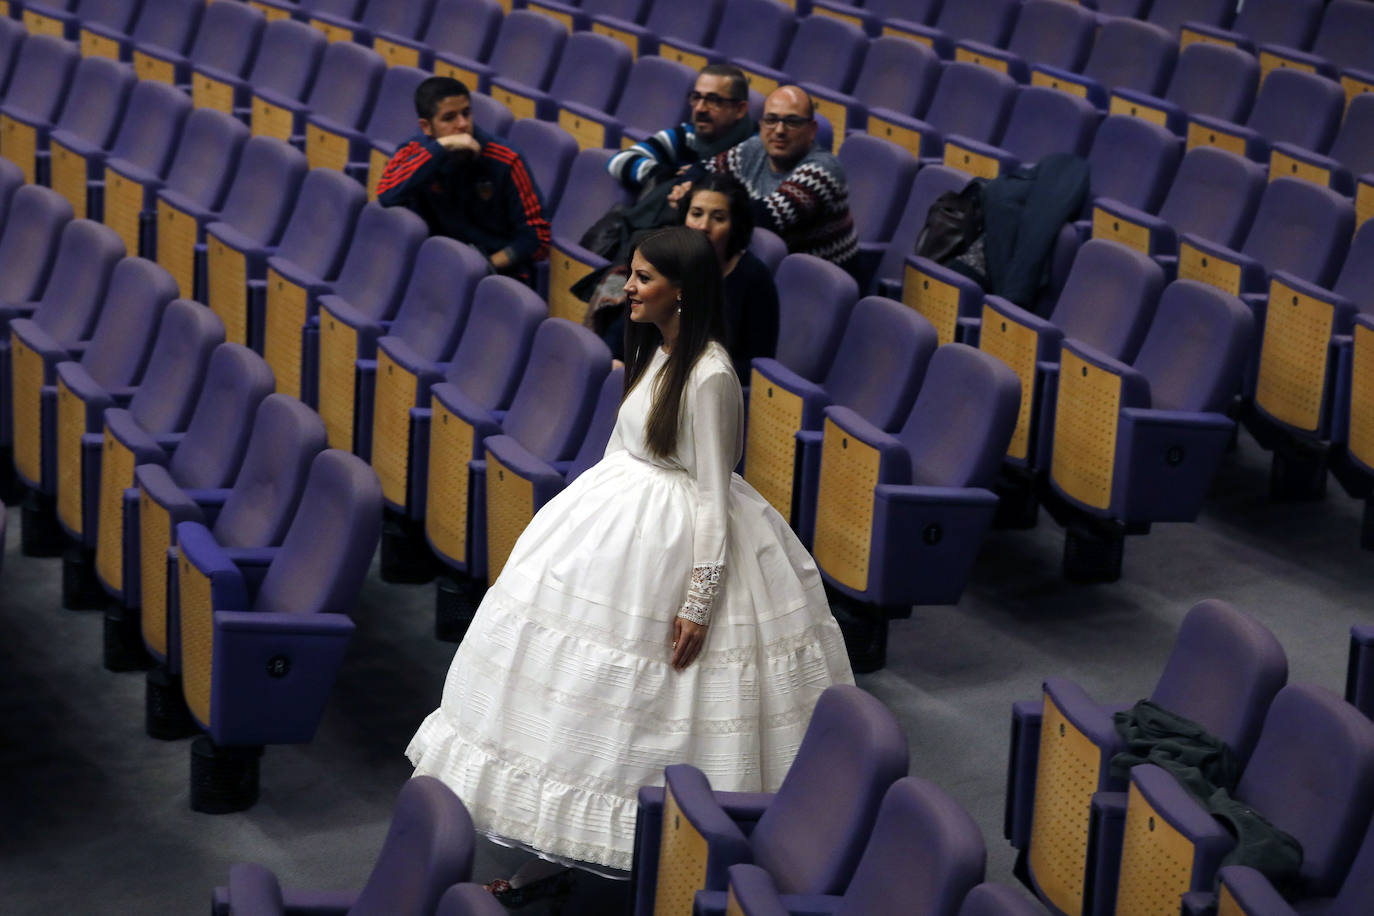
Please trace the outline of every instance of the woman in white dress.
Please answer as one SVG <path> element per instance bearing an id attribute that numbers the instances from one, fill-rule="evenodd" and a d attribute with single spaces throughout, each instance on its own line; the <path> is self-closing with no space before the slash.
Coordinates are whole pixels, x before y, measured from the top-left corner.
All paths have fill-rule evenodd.
<path id="1" fill-rule="evenodd" d="M 722 280 L 717 256 L 702 232 L 677 226 L 646 239 L 634 255 L 625 287 L 628 299 L 626 391 L 604 458 L 542 508 L 518 540 L 498 580 L 491 585 L 452 663 L 439 707 L 421 726 L 406 752 L 417 772 L 441 778 L 463 799 L 479 829 L 501 842 L 528 848 L 546 859 L 623 877 L 631 865 L 638 788 L 661 783 L 665 765 L 687 762 L 701 768 L 718 790 L 776 791 L 794 757 L 819 695 L 828 685 L 853 681 L 842 637 L 829 609 L 815 564 L 778 513 L 733 471 L 742 451 L 741 388 L 720 338 Z"/>

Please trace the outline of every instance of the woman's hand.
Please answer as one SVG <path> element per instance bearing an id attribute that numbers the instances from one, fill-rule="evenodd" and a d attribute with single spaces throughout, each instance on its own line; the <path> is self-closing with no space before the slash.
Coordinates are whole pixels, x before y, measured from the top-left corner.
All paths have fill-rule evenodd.
<path id="1" fill-rule="evenodd" d="M 675 617 L 673 625 L 673 652 L 671 663 L 674 669 L 680 671 L 685 669 L 696 659 L 705 641 L 707 626 L 695 623 L 680 617 Z"/>

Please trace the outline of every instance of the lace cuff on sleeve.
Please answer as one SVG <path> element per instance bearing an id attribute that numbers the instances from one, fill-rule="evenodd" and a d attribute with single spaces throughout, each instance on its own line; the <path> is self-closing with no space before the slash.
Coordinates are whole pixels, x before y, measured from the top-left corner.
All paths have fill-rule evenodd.
<path id="1" fill-rule="evenodd" d="M 677 616 L 702 626 L 709 625 L 712 607 L 716 595 L 723 566 L 718 564 L 694 566 L 687 596 Z"/>

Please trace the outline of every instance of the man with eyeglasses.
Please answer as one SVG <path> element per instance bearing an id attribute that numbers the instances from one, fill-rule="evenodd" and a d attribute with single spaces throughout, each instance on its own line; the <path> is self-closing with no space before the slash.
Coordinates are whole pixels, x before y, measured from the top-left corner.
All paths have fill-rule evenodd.
<path id="1" fill-rule="evenodd" d="M 709 170 L 731 174 L 744 184 L 754 201 L 755 223 L 780 235 L 787 244 L 789 252 L 813 254 L 850 270 L 858 248 L 847 196 L 847 181 L 843 167 L 833 154 L 815 146 L 817 127 L 812 100 L 800 86 L 782 86 L 767 97 L 758 135 L 718 155 L 706 165 Z"/>
<path id="2" fill-rule="evenodd" d="M 748 139 L 754 132 L 755 126 L 748 114 L 748 84 L 744 73 L 732 65 L 714 64 L 702 69 L 687 99 L 690 109 L 690 120 L 663 130 L 615 155 L 608 164 L 608 171 L 630 190 L 638 193 L 680 175 L 690 181 L 692 167 Z"/>

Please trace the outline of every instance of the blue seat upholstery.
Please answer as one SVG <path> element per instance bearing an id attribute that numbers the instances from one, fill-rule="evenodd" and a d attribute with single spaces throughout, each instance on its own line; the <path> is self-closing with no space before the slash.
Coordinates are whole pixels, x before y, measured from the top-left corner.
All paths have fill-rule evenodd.
<path id="1" fill-rule="evenodd" d="M 195 35 L 205 5 L 197 0 L 141 0 L 136 6 L 137 14 L 131 27 L 125 29 L 99 23 L 82 22 L 79 37 L 83 56 L 101 56 L 120 61 L 132 62 L 135 49 L 163 49 L 181 55 L 188 50 Z"/>
<path id="2" fill-rule="evenodd" d="M 622 92 L 612 111 L 601 111 L 575 100 L 562 101 L 558 110 L 558 124 L 575 136 L 582 150 L 606 147 L 617 150 L 647 138 L 663 128 L 665 123 L 679 123 L 687 117 L 687 96 L 694 86 L 697 73 L 683 64 L 660 57 L 642 57 L 630 67 Z"/>
<path id="3" fill-rule="evenodd" d="M 1243 125 L 1203 114 L 1192 114 L 1187 129 L 1189 146 L 1214 145 L 1268 164 L 1273 144 L 1281 142 L 1325 154 L 1336 136 L 1347 99 L 1336 81 L 1313 74 L 1282 68 L 1284 72 L 1265 77 L 1248 116 Z"/>
<path id="4" fill-rule="evenodd" d="M 515 9 L 502 20 L 488 59 L 480 60 L 460 52 L 436 51 L 433 68 L 436 75 L 455 77 L 472 91 L 489 92 L 492 78 L 498 74 L 539 90 L 547 89 L 558 64 L 568 33 L 561 23 L 528 9 Z"/>
<path id="5" fill-rule="evenodd" d="M 1304 50 L 1310 47 L 1316 35 L 1324 5 L 1323 0 L 1248 0 L 1240 8 L 1229 31 L 1193 21 L 1185 22 L 1180 31 L 1180 41 L 1185 47 L 1197 41 L 1229 45 L 1253 54 L 1258 44 L 1275 44 Z"/>
<path id="6" fill-rule="evenodd" d="M 1070 153 L 1083 158 L 1088 154 L 1101 114 L 1084 99 L 1043 87 L 1031 86 L 1017 91 L 1003 135 L 995 144 L 953 135 L 946 135 L 943 156 L 944 164 L 983 178 L 995 178 L 1022 165 L 1033 165 L 1052 153 Z"/>
<path id="7" fill-rule="evenodd" d="M 1250 115 L 1259 85 L 1259 66 L 1253 55 L 1232 47 L 1200 41 L 1185 47 L 1180 53 L 1166 92 L 1160 97 L 1128 88 L 1113 88 L 1108 109 L 1115 114 L 1126 114 L 1166 126 L 1179 135 L 1187 135 L 1190 116 L 1196 114 L 1228 122 L 1241 123 Z"/>
<path id="8" fill-rule="evenodd" d="M 379 53 L 349 42 L 336 42 L 329 45 L 320 56 L 319 65 L 307 89 L 298 94 L 254 83 L 250 124 L 255 136 L 271 136 L 304 148 L 313 167 L 327 166 L 340 169 L 347 165 L 348 138 L 345 132 L 355 130 L 370 113 L 386 63 Z"/>
<path id="9" fill-rule="evenodd" d="M 219 60 L 195 63 L 192 79 L 192 97 L 196 107 L 210 107 L 228 114 L 246 115 L 251 112 L 251 90 L 260 84 L 284 95 L 301 96 L 308 90 L 324 49 L 325 39 L 323 35 L 303 24 L 286 19 L 274 19 L 267 23 L 251 47 L 253 51 L 227 61 Z M 225 63 L 239 63 L 238 70 Z M 245 75 L 245 59 L 251 63 Z"/>
<path id="10" fill-rule="evenodd" d="M 884 796 L 873 829 L 849 886 L 840 897 L 782 897 L 768 871 L 754 864 L 732 865 L 728 872 L 730 897 L 741 916 L 770 916 L 820 907 L 839 916 L 956 916 L 961 903 L 983 877 L 986 855 L 982 833 L 968 813 L 948 794 L 931 782 L 909 775 L 895 781 Z M 709 906 L 713 895 L 709 892 L 697 895 L 695 913 L 725 912 Z"/>
<path id="11" fill-rule="evenodd" d="M 184 696 L 195 722 L 208 733 L 192 747 L 192 809 L 212 813 L 244 809 L 257 800 L 257 758 L 264 744 L 305 743 L 312 739 L 355 627 L 349 617 L 381 533 L 381 495 L 376 476 L 360 458 L 328 449 L 314 458 L 299 507 L 279 548 L 257 557 L 257 564 L 237 562 L 200 523 L 186 522 L 177 525 L 179 626 Z"/>
<path id="12" fill-rule="evenodd" d="M 1000 140 L 1017 93 L 1017 85 L 1009 76 L 972 63 L 954 62 L 944 66 L 929 107 L 920 118 L 901 116 L 894 112 L 882 112 L 880 129 L 875 132 L 872 116 L 869 126 L 871 132 L 905 147 L 924 162 L 938 162 L 942 153 L 945 136 L 955 135 L 980 142 L 994 144 Z"/>
<path id="13" fill-rule="evenodd" d="M 752 88 L 766 95 L 781 85 L 795 83 L 822 86 L 845 94 L 852 89 L 870 41 L 859 26 L 830 17 L 821 16 L 801 18 L 783 59 L 775 66 L 757 60 L 750 54 L 733 57 L 731 61 L 745 72 Z"/>
<path id="14" fill-rule="evenodd" d="M 383 34 L 414 38 L 429 20 L 435 0 L 395 0 L 395 2 L 371 2 L 363 4 L 361 11 L 353 17 L 342 15 L 337 11 L 323 8 L 312 10 L 307 20 L 311 26 L 324 32 L 332 43 L 351 42 L 380 51 L 375 45 L 376 37 Z"/>
<path id="15" fill-rule="evenodd" d="M 327 248 L 338 245 L 337 236 L 350 230 L 365 196 L 354 181 L 330 170 L 317 170 L 307 175 L 306 157 L 295 148 L 272 138 L 254 138 L 245 143 L 243 157 L 270 163 L 268 172 L 227 200 L 219 220 L 205 225 L 206 255 L 206 302 L 225 321 L 227 340 L 262 350 L 264 300 L 268 258 L 280 242 L 286 248 L 284 236 L 289 224 L 297 228 L 292 238 L 293 245 L 303 245 L 306 239 Z M 291 246 L 286 252 L 293 255 L 298 249 Z"/>
<path id="16" fill-rule="evenodd" d="M 870 42 L 852 89 L 845 91 L 813 83 L 803 83 L 802 87 L 811 96 L 817 112 L 829 122 L 833 131 L 833 151 L 839 152 L 848 133 L 862 130 L 880 137 L 893 126 L 887 118 L 888 113 L 901 118 L 916 118 L 925 114 L 941 73 L 941 64 L 936 54 L 926 46 L 894 37 L 879 37 Z"/>
<path id="17" fill-rule="evenodd" d="M 797 15 L 789 6 L 768 0 L 732 0 L 724 4 L 715 26 L 714 37 L 710 44 L 694 41 L 686 36 L 660 35 L 658 55 L 680 63 L 697 72 L 709 63 L 745 57 L 767 67 L 775 67 L 781 62 L 797 26 Z"/>
<path id="18" fill-rule="evenodd" d="M 152 258 L 155 254 L 154 239 L 157 189 L 164 183 L 192 105 L 186 94 L 164 83 L 140 80 L 133 86 L 125 114 L 113 144 L 107 153 L 98 147 L 78 145 L 67 147 L 70 151 L 85 158 L 87 176 L 99 176 L 102 181 L 88 180 L 88 213 L 99 213 L 103 222 L 118 232 L 130 253 Z"/>
<path id="19" fill-rule="evenodd" d="M 1030 84 L 1048 87 L 1083 97 L 1101 109 L 1108 108 L 1110 92 L 1119 88 L 1129 89 L 1155 96 L 1163 95 L 1177 59 L 1177 36 L 1163 28 L 1136 19 L 1112 18 L 1101 26 L 1087 61 L 1080 73 L 1045 65 L 1033 65 Z"/>
<path id="20" fill-rule="evenodd" d="M 908 769 L 907 741 L 892 713 L 877 699 L 854 686 L 831 686 L 821 694 L 794 761 L 776 794 L 714 793 L 704 773 L 689 765 L 669 766 L 664 773 L 665 787 L 643 787 L 639 793 L 634 863 L 636 916 L 660 912 L 688 912 L 700 890 L 725 892 L 730 866 L 749 861 L 765 869 L 783 894 L 838 894 L 847 886 L 858 865 L 885 793 Z"/>
<path id="21" fill-rule="evenodd" d="M 564 103 L 573 103 L 587 110 L 607 113 L 613 110 L 621 97 L 634 57 L 625 45 L 608 36 L 587 32 L 577 32 L 568 38 L 549 86 L 545 91 L 498 74 L 493 77 L 490 90 L 492 96 L 506 106 L 517 119 L 536 118 L 563 123 Z"/>
<path id="22" fill-rule="evenodd" d="M 548 261 L 536 263 L 537 286 L 548 302 L 549 314 L 581 323 L 587 304 L 571 292 L 571 287 L 586 275 L 608 265 L 604 258 L 582 247 L 579 242 L 584 232 L 612 206 L 630 202 L 629 192 L 605 169 L 613 153 L 608 150 L 583 148 L 571 166 L 567 181 L 567 190 L 551 220 L 552 237 Z"/>
<path id="23" fill-rule="evenodd" d="M 1004 885 L 986 882 L 971 889 L 958 910 L 958 916 L 1040 916 L 1041 909 L 1026 898 L 1024 894 Z"/>
<path id="24" fill-rule="evenodd" d="M 319 410 L 330 433 L 331 446 L 354 452 L 364 459 L 370 458 L 379 344 L 399 345 L 433 360 L 450 355 L 466 321 L 475 286 L 489 272 L 487 261 L 476 249 L 452 239 L 436 236 L 423 241 L 414 252 L 413 266 L 397 264 L 393 283 L 410 274 L 394 312 L 394 320 L 380 310 L 386 303 L 384 282 L 371 284 L 370 295 L 356 301 L 340 292 L 320 298 L 318 378 Z M 339 289 L 346 287 L 341 274 Z"/>
<path id="25" fill-rule="evenodd" d="M 388 32 L 380 33 L 374 41 L 374 48 L 386 58 L 390 66 L 408 66 L 432 72 L 435 52 L 445 52 L 458 58 L 486 62 L 489 58 L 503 19 L 503 8 L 497 0 L 436 0 L 428 22 L 415 39 Z M 469 85 L 469 89 L 476 90 L 476 85 Z"/>
<path id="26" fill-rule="evenodd" d="M 58 116 L 65 101 L 80 55 L 73 45 L 57 37 L 38 34 L 27 38 L 20 48 L 9 88 L 0 107 L 0 155 L 24 169 L 26 182 L 34 183 L 38 180 L 37 161 L 39 153 L 47 151 L 47 132 Z"/>
<path id="27" fill-rule="evenodd" d="M 1095 15 L 1085 5 L 1065 4 L 1056 0 L 1025 0 L 1020 9 L 1012 35 L 1005 49 L 981 41 L 963 40 L 955 46 L 954 59 L 978 64 L 1006 73 L 1021 83 L 1029 82 L 1031 63 L 1043 64 L 1071 72 L 1079 72 L 1087 61 L 1098 25 Z"/>
<path id="28" fill-rule="evenodd" d="M 512 437 L 525 449 L 545 461 L 569 461 L 575 453 L 590 420 L 611 361 L 608 348 L 593 332 L 564 320 L 550 319 L 540 324 L 532 342 L 529 359 L 508 410 L 500 416 L 469 401 L 455 385 L 444 383 L 433 387 L 425 531 L 439 561 L 472 580 L 490 581 L 487 549 L 485 438 L 503 433 Z"/>
<path id="29" fill-rule="evenodd" d="M 883 34 L 895 35 L 929 45 L 944 59 L 954 58 L 956 42 L 975 41 L 1001 48 L 1005 48 L 1012 35 L 1022 0 L 993 0 L 985 3 L 942 3 L 933 24 L 925 26 L 905 18 L 889 19 L 884 23 Z"/>
<path id="30" fill-rule="evenodd" d="M 1004 833 L 1018 852 L 1032 891 L 1055 913 L 1110 913 L 1111 895 L 1100 893 L 1086 867 L 1093 852 L 1087 826 L 1091 820 L 1099 825 L 1100 852 L 1110 853 L 1107 832 L 1119 840 L 1126 783 L 1109 765 L 1112 757 L 1126 748 L 1112 721 L 1112 713 L 1127 703 L 1100 704 L 1075 682 L 1054 676 L 1044 681 L 1041 699 L 1014 703 Z M 1282 647 L 1264 625 L 1224 602 L 1210 598 L 1193 606 L 1183 618 L 1171 652 L 1149 697 L 1156 705 L 1195 722 L 1228 744 L 1243 767 L 1255 747 L 1271 701 L 1287 680 L 1288 666 Z M 1113 875 L 1117 862 L 1099 860 L 1098 867 Z M 1060 831 L 1058 824 L 1075 825 Z"/>
<path id="31" fill-rule="evenodd" d="M 635 57 L 658 53 L 660 39 L 676 39 L 697 45 L 707 45 L 713 39 L 725 5 L 724 0 L 705 0 L 689 5 L 666 0 L 653 0 L 642 25 L 619 17 L 603 14 L 592 15 L 591 31 L 611 37 L 627 45 Z"/>
<path id="32" fill-rule="evenodd" d="M 1357 197 L 1358 223 L 1363 225 L 1374 206 L 1370 193 L 1374 188 L 1374 95 L 1363 93 L 1350 100 L 1339 129 L 1326 155 L 1283 141 L 1273 143 L 1269 163 L 1271 177 L 1283 176 L 1298 178 L 1331 188 L 1343 194 Z"/>
<path id="33" fill-rule="evenodd" d="M 899 221 L 874 275 L 869 291 L 902 301 L 922 314 L 935 325 L 942 344 L 955 340 L 953 316 L 946 313 L 942 306 L 949 304 L 944 297 L 924 296 L 931 289 L 927 275 L 913 279 L 912 273 L 920 271 L 913 253 L 918 239 L 925 225 L 931 205 L 943 193 L 961 191 L 971 178 L 966 172 L 931 164 L 919 170 L 913 183 Z M 981 289 L 969 279 L 948 272 L 968 284 L 977 297 L 981 299 Z M 944 270 L 923 258 L 922 263 Z"/>
<path id="34" fill-rule="evenodd" d="M 369 201 L 376 199 L 378 184 L 388 162 L 414 131 L 415 123 L 413 100 L 415 89 L 430 73 L 405 65 L 392 65 L 382 76 L 375 105 L 361 132 L 362 139 L 350 141 L 348 172 L 356 176 L 365 175 Z M 474 118 L 484 129 L 491 130 L 493 126 L 481 119 L 476 96 L 473 100 Z"/>
<path id="35" fill-rule="evenodd" d="M 0 448 L 12 444 L 12 380 L 10 320 L 30 319 L 62 347 L 72 349 L 88 338 L 95 323 L 114 266 L 124 255 L 123 243 L 111 229 L 91 220 L 72 220 L 61 227 L 51 265 L 38 258 L 40 268 L 51 268 L 51 283 L 45 277 L 41 286 L 7 292 L 0 299 Z M 20 264 L 15 263 L 0 271 L 0 278 L 8 280 L 21 274 Z M 3 239 L 0 235 L 0 256 L 4 254 Z"/>
<path id="36" fill-rule="evenodd" d="M 141 78 L 155 80 L 191 89 L 196 107 L 202 107 L 193 78 L 195 68 L 204 67 L 208 72 L 219 71 L 239 77 L 244 75 L 253 62 L 266 22 L 265 15 L 247 3 L 232 3 L 218 7 L 206 6 L 189 49 L 183 53 L 173 48 L 148 44 L 136 46 L 132 57 L 135 69 Z"/>
<path id="37" fill-rule="evenodd" d="M 508 138 L 513 147 L 521 151 L 521 155 L 539 193 L 543 212 L 554 214 L 563 195 L 573 163 L 579 151 L 576 139 L 553 123 L 526 118 L 513 123 L 508 133 Z"/>
<path id="38" fill-rule="evenodd" d="M 1266 77 L 1276 68 L 1297 69 L 1339 79 L 1348 98 L 1374 88 L 1374 14 L 1374 10 L 1356 0 L 1332 0 L 1322 13 L 1317 32 L 1310 49 L 1303 50 L 1277 45 L 1260 45 L 1259 52 L 1262 76 Z"/>
<path id="39" fill-rule="evenodd" d="M 78 218 L 87 215 L 87 167 L 78 156 L 73 155 L 59 142 L 63 136 L 75 136 L 99 149 L 108 149 L 113 141 L 135 80 L 134 72 L 128 67 L 104 58 L 84 58 L 74 69 L 67 101 L 62 107 L 60 115 L 52 123 L 30 119 L 22 113 L 13 112 L 14 131 L 32 129 L 34 142 L 33 160 L 19 162 L 27 173 L 37 176 L 39 183 L 50 185 L 70 201 Z"/>
<path id="40" fill-rule="evenodd" d="M 123 489 L 132 483 L 133 460 L 117 444 L 104 441 L 110 426 L 136 429 L 169 450 L 175 448 L 186 428 L 203 381 L 212 350 L 223 341 L 224 329 L 218 318 L 204 306 L 183 299 L 174 301 L 163 310 L 142 377 L 121 396 L 118 406 L 113 393 L 97 382 L 76 362 L 58 364 L 59 387 L 56 450 L 56 492 L 58 520 L 74 543 L 90 551 L 102 540 L 120 538 Z"/>

